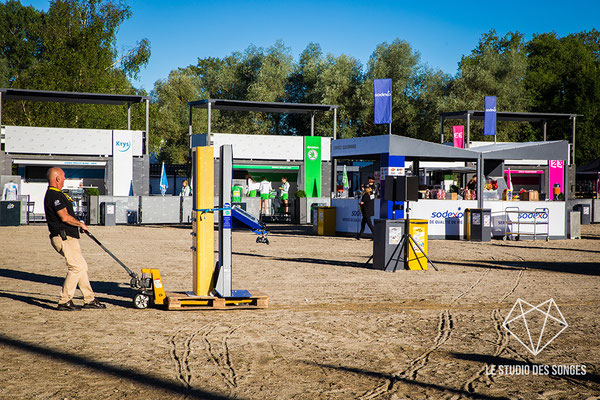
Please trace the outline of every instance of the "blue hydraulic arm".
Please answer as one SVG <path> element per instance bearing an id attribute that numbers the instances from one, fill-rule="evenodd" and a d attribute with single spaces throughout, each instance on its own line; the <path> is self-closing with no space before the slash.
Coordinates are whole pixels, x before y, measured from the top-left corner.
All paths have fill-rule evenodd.
<path id="1" fill-rule="evenodd" d="M 267 238 L 268 232 L 266 225 L 239 207 L 233 205 L 232 210 L 232 216 L 239 222 L 245 226 L 260 237 L 257 238 L 257 243 L 263 243 L 270 244 Z"/>

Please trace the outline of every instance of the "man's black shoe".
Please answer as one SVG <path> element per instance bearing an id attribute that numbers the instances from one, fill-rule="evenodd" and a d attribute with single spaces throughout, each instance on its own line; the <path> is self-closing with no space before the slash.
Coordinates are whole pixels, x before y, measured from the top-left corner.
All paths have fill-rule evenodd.
<path id="1" fill-rule="evenodd" d="M 56 308 L 57 310 L 66 311 L 70 311 L 81 310 L 81 307 L 74 304 L 72 300 L 70 300 L 66 303 L 59 303 Z"/>
<path id="2" fill-rule="evenodd" d="M 106 305 L 101 303 L 96 299 L 95 299 L 88 303 L 85 303 L 82 308 L 87 309 L 105 309 L 106 307 Z"/>

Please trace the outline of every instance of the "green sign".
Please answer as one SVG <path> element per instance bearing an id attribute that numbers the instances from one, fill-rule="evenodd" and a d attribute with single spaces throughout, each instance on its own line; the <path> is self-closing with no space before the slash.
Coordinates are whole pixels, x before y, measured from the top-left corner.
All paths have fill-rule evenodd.
<path id="1" fill-rule="evenodd" d="M 305 136 L 304 141 L 305 148 L 304 155 L 304 190 L 306 193 L 307 197 L 321 197 L 321 162 L 322 156 L 321 141 L 321 137 L 317 136 Z"/>
<path id="2" fill-rule="evenodd" d="M 299 170 L 299 166 L 293 166 L 271 165 L 242 165 L 234 164 L 233 167 L 235 169 L 246 169 L 250 170 L 254 169 L 267 170 Z"/>

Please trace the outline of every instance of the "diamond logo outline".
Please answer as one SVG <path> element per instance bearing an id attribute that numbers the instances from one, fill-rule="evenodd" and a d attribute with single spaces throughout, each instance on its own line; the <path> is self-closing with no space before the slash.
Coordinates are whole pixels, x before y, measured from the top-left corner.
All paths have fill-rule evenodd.
<path id="1" fill-rule="evenodd" d="M 535 356 L 542 351 L 568 327 L 568 324 L 553 298 L 551 298 L 535 306 L 524 300 L 518 298 L 502 324 L 502 327 L 529 351 Z M 536 344 L 535 345 L 528 325 L 526 315 L 533 311 L 541 312 L 544 316 L 544 321 Z M 549 319 L 553 320 L 563 326 L 557 333 L 540 348 L 541 340 Z M 525 344 L 524 341 L 509 329 L 508 325 L 522 317 L 528 337 L 529 345 Z M 553 305 L 560 317 L 560 319 L 550 314 Z M 517 305 L 520 311 L 517 316 L 513 316 L 513 313 L 517 307 Z M 523 303 L 530 308 L 525 311 L 523 308 Z M 547 305 L 547 309 L 542 308 Z"/>

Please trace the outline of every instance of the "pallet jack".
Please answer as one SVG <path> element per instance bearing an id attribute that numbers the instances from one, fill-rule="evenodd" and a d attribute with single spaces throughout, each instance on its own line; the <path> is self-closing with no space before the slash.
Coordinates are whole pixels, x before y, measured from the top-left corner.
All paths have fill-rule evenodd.
<path id="1" fill-rule="evenodd" d="M 232 168 L 233 164 L 232 145 L 225 145 L 220 148 L 220 180 L 219 207 L 214 208 L 214 147 L 197 147 L 192 149 L 193 161 L 193 229 L 192 233 L 193 241 L 191 248 L 193 252 L 193 291 L 181 293 L 166 292 L 158 268 L 143 268 L 141 277 L 122 262 L 88 231 L 84 232 L 120 265 L 124 268 L 131 278 L 130 286 L 137 291 L 133 299 L 134 306 L 139 309 L 146 309 L 149 305 L 164 306 L 169 310 L 180 309 L 221 309 L 244 308 L 268 308 L 268 296 L 256 290 L 233 290 L 231 286 L 232 276 L 232 217 L 258 235 L 257 243 L 270 244 L 267 237 L 268 231 L 265 225 L 240 208 L 231 206 Z M 219 260 L 214 264 L 214 211 L 219 211 Z"/>

